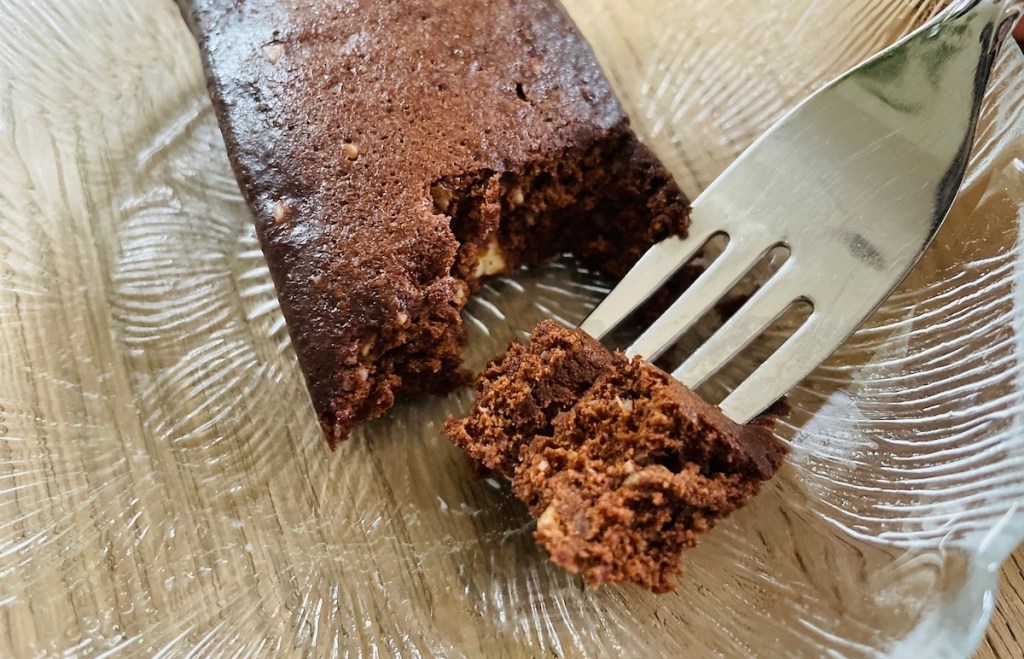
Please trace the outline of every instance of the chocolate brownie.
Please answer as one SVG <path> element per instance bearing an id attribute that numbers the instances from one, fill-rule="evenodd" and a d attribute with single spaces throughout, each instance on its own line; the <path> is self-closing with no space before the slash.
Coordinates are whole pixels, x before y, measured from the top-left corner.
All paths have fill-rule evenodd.
<path id="1" fill-rule="evenodd" d="M 358 424 L 381 414 L 400 396 L 446 391 L 467 380 L 460 359 L 465 337 L 459 313 L 480 281 L 571 250 L 586 264 L 618 277 L 654 242 L 687 229 L 689 204 L 664 167 L 637 139 L 587 43 L 555 0 L 178 0 L 183 14 L 200 45 L 209 86 L 235 174 L 251 210 L 316 411 L 332 447 Z"/>
<path id="2" fill-rule="evenodd" d="M 515 342 L 483 372 L 477 383 L 473 407 L 465 419 L 448 421 L 446 432 L 479 470 L 497 472 L 512 479 L 512 489 L 538 521 L 535 537 L 556 563 L 594 584 L 632 582 L 656 592 L 670 591 L 682 571 L 680 556 L 719 520 L 747 503 L 778 470 L 787 451 L 764 425 L 739 425 L 656 366 L 609 351 L 584 333 L 547 320 L 536 327 L 527 346 Z"/>

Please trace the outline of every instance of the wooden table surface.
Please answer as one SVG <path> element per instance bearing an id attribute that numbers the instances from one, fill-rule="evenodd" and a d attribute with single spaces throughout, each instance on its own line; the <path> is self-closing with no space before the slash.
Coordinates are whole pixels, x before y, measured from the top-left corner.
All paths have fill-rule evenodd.
<path id="1" fill-rule="evenodd" d="M 1024 547 L 1020 547 L 1003 568 L 1001 577 L 996 609 L 987 634 L 976 655 L 976 659 L 1016 659 L 1024 656 Z"/>

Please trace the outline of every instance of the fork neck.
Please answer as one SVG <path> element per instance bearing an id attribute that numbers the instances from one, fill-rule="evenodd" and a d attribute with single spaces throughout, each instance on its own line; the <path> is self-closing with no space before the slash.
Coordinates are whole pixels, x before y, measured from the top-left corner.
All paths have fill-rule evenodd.
<path id="1" fill-rule="evenodd" d="M 943 13 L 940 20 L 944 20 L 953 17 L 960 17 L 972 12 L 989 14 L 997 11 L 1000 15 L 999 22 L 1005 27 L 1012 27 L 1024 14 L 1024 0 L 954 0 Z"/>
<path id="2" fill-rule="evenodd" d="M 937 27 L 945 23 L 955 21 L 966 21 L 971 22 L 977 19 L 985 21 L 992 26 L 990 46 L 990 65 L 994 64 L 996 55 L 1024 14 L 1024 0 L 955 0 L 932 22 L 932 26 Z"/>

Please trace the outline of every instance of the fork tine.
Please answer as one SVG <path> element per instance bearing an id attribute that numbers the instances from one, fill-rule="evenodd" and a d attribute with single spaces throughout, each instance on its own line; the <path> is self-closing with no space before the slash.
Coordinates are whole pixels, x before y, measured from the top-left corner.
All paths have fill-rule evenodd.
<path id="1" fill-rule="evenodd" d="M 629 356 L 639 355 L 650 361 L 655 360 L 689 329 L 731 289 L 770 248 L 770 244 L 752 240 L 746 240 L 733 236 L 723 252 L 711 265 L 625 352 Z"/>
<path id="2" fill-rule="evenodd" d="M 582 330 L 597 339 L 601 339 L 648 299 L 691 259 L 717 231 L 706 229 L 698 232 L 693 232 L 685 239 L 673 237 L 654 245 L 645 254 L 580 326 Z"/>
<path id="3" fill-rule="evenodd" d="M 720 367 L 749 345 L 800 296 L 792 284 L 793 260 L 787 263 L 756 292 L 730 319 L 676 369 L 673 376 L 691 388 L 697 388 Z"/>
<path id="4" fill-rule="evenodd" d="M 740 423 L 747 423 L 773 404 L 785 392 L 791 390 L 833 353 L 842 337 L 849 336 L 860 323 L 863 316 L 855 314 L 847 316 L 843 314 L 816 308 L 803 326 L 729 395 L 721 404 L 722 410 L 731 418 Z"/>

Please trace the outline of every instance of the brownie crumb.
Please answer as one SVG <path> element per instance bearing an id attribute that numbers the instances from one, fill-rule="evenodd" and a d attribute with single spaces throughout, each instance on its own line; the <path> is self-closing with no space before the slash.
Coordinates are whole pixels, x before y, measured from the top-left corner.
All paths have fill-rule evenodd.
<path id="1" fill-rule="evenodd" d="M 546 320 L 535 329 L 528 344 L 513 343 L 478 379 L 473 409 L 463 420 L 450 419 L 445 430 L 478 470 L 498 472 L 512 479 L 512 489 L 538 521 L 535 537 L 557 564 L 595 585 L 631 582 L 658 593 L 671 591 L 682 572 L 680 555 L 723 518 L 752 499 L 781 466 L 786 450 L 765 425 L 738 425 L 666 373 L 641 359 L 628 360 L 620 353 L 612 353 L 584 333 Z"/>

